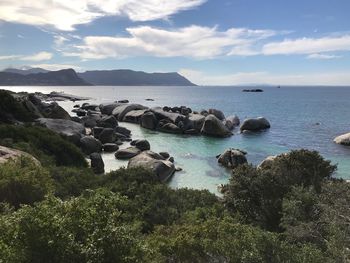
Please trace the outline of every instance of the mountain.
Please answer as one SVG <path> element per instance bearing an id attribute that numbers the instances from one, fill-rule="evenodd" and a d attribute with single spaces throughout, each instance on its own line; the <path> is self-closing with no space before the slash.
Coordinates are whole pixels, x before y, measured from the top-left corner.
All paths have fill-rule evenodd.
<path id="1" fill-rule="evenodd" d="M 20 74 L 22 75 L 26 75 L 40 73 L 45 73 L 49 72 L 48 70 L 40 68 L 24 68 L 20 69 L 12 68 L 8 68 L 4 70 L 3 71 L 3 72 L 14 73 Z"/>
<path id="2" fill-rule="evenodd" d="M 44 73 L 33 73 L 25 75 L 16 73 L 8 72 L 0 72 L 0 86 L 33 86 L 37 85 L 60 86 L 65 86 L 69 85 L 73 86 L 77 86 L 92 85 L 82 79 L 81 79 L 73 69 L 65 69 L 63 70 L 55 71 L 51 71 Z"/>
<path id="3" fill-rule="evenodd" d="M 184 77 L 179 74 L 175 72 L 169 73 L 148 73 L 140 71 L 124 70 L 97 70 L 95 71 L 88 71 L 81 73 L 77 73 L 81 78 L 90 83 L 95 85 L 116 86 L 196 86 Z"/>

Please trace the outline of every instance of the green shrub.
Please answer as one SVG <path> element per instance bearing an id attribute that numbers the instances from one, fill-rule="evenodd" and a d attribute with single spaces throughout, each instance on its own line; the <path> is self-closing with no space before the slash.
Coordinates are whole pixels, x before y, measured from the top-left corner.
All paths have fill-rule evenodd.
<path id="1" fill-rule="evenodd" d="M 10 143 L 9 147 L 13 147 L 27 152 L 39 159 L 44 165 L 53 164 L 49 162 L 54 160 L 54 164 L 58 166 L 66 166 L 87 167 L 87 163 L 82 152 L 74 145 L 59 135 L 43 127 L 31 126 L 22 126 L 0 125 L 0 143 L 3 141 L 8 144 Z"/>
<path id="2" fill-rule="evenodd" d="M 321 192 L 321 185 L 325 180 L 330 178 L 336 167 L 331 165 L 329 161 L 325 161 L 317 152 L 304 150 L 293 151 L 288 154 L 279 156 L 268 168 L 256 168 L 250 165 L 243 165 L 234 170 L 231 178 L 229 184 L 225 186 L 224 198 L 226 206 L 233 212 L 238 212 L 245 218 L 247 223 L 255 223 L 269 230 L 277 231 L 280 230 L 280 221 L 282 214 L 282 205 L 283 199 L 291 190 L 295 186 L 309 187 L 313 189 L 317 192 Z"/>
<path id="3" fill-rule="evenodd" d="M 52 181 L 47 170 L 43 168 L 27 157 L 22 157 L 15 160 L 11 160 L 1 165 L 0 166 L 0 202 L 6 202 L 18 208 L 22 204 L 32 204 L 35 202 L 43 200 L 45 195 L 52 191 Z"/>
<path id="4" fill-rule="evenodd" d="M 87 168 L 65 167 L 50 167 L 49 172 L 50 170 L 50 175 L 54 181 L 55 189 L 55 195 L 61 198 L 61 199 L 65 199 L 74 196 L 79 196 L 84 190 L 89 189 L 95 189 L 99 184 L 101 177 L 95 175 L 91 169 Z"/>
<path id="5" fill-rule="evenodd" d="M 34 120 L 34 116 L 26 110 L 24 106 L 13 97 L 9 91 L 1 90 L 0 91 L 0 123 L 11 123 L 15 120 L 21 121 L 24 122 L 29 122 Z"/>
<path id="6" fill-rule="evenodd" d="M 7 258 L 18 258 L 17 262 L 124 262 L 140 262 L 144 252 L 140 242 L 138 231 L 124 212 L 130 203 L 127 199 L 111 192 L 101 190 L 99 191 L 86 192 L 83 196 L 64 202 L 58 199 L 51 197 L 33 207 L 24 207 L 11 214 L 1 215 L 0 220 L 0 246 L 7 248 Z"/>

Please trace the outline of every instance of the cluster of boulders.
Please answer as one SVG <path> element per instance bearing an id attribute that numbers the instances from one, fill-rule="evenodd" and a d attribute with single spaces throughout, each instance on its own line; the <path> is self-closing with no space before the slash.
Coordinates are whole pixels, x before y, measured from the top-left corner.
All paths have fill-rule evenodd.
<path id="1" fill-rule="evenodd" d="M 227 168 L 234 169 L 238 167 L 240 165 L 247 163 L 247 160 L 245 155 L 247 154 L 246 152 L 239 149 L 230 148 L 230 149 L 225 150 L 225 152 L 217 156 L 218 162 L 219 163 L 225 167 Z"/>

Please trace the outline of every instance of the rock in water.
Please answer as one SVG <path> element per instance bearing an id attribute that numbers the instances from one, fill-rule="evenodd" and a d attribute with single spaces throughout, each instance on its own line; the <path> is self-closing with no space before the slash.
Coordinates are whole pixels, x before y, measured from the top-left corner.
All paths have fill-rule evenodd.
<path id="1" fill-rule="evenodd" d="M 144 128 L 153 130 L 156 129 L 158 122 L 156 117 L 154 113 L 152 112 L 146 112 L 146 113 L 142 115 L 140 120 L 141 126 L 142 127 Z"/>
<path id="2" fill-rule="evenodd" d="M 201 133 L 205 135 L 217 137 L 227 137 L 233 134 L 227 129 L 227 128 L 218 118 L 211 114 L 209 114 L 209 115 L 205 117 L 204 123 L 202 128 Z"/>
<path id="3" fill-rule="evenodd" d="M 334 139 L 334 141 L 335 143 L 347 146 L 350 146 L 350 133 L 346 133 L 348 134 L 344 134 L 339 136 Z"/>
<path id="4" fill-rule="evenodd" d="M 80 144 L 83 152 L 88 155 L 95 152 L 101 152 L 102 150 L 102 143 L 98 140 L 91 136 L 84 136 L 84 137 L 80 139 Z"/>
<path id="5" fill-rule="evenodd" d="M 234 115 L 228 117 L 224 120 L 224 124 L 229 130 L 233 130 L 234 128 L 235 127 L 239 125 L 240 124 L 240 120 L 238 116 Z"/>
<path id="6" fill-rule="evenodd" d="M 240 165 L 247 163 L 247 160 L 245 156 L 246 154 L 247 153 L 241 150 L 232 148 L 225 151 L 225 152 L 218 157 L 218 163 L 219 163 L 228 168 L 230 168 L 234 169 Z"/>
<path id="7" fill-rule="evenodd" d="M 107 143 L 111 143 L 115 141 L 115 138 L 114 129 L 110 128 L 106 128 L 104 129 L 103 129 L 99 135 L 99 139 L 103 144 Z"/>
<path id="8" fill-rule="evenodd" d="M 99 127 L 110 128 L 114 128 L 118 126 L 118 122 L 114 116 L 112 114 L 111 116 L 107 116 L 103 117 L 99 120 L 98 119 L 97 124 Z"/>
<path id="9" fill-rule="evenodd" d="M 146 140 L 142 139 L 144 140 L 137 140 L 133 141 L 130 143 L 131 145 L 136 147 L 142 151 L 149 150 L 150 150 L 150 143 Z"/>
<path id="10" fill-rule="evenodd" d="M 119 146 L 117 144 L 113 143 L 107 143 L 103 145 L 103 148 L 105 152 L 114 152 L 118 150 L 119 148 Z"/>
<path id="11" fill-rule="evenodd" d="M 129 147 L 125 149 L 120 149 L 115 153 L 115 157 L 118 159 L 129 159 L 137 155 L 141 152 L 138 148 L 134 147 Z"/>
<path id="12" fill-rule="evenodd" d="M 129 112 L 135 110 L 143 110 L 148 108 L 144 106 L 139 104 L 122 104 L 122 105 L 115 108 L 112 113 L 117 119 L 117 120 L 121 121 L 123 120 L 125 115 Z"/>
<path id="13" fill-rule="evenodd" d="M 155 153 L 150 151 L 145 151 L 140 154 L 130 159 L 128 164 L 128 168 L 141 167 L 151 170 L 158 178 L 160 181 L 165 182 L 173 175 L 175 171 L 175 167 L 173 163 L 169 161 L 165 160 L 163 160 L 163 157 L 158 154 Z"/>
<path id="14" fill-rule="evenodd" d="M 97 153 L 92 153 L 91 155 L 90 153 L 91 167 L 95 174 L 100 174 L 104 173 L 104 164 L 103 160 L 101 156 L 101 154 Z"/>
<path id="15" fill-rule="evenodd" d="M 209 108 L 208 113 L 213 115 L 217 118 L 222 121 L 225 119 L 225 116 L 222 111 L 215 109 L 210 109 Z"/>
<path id="16" fill-rule="evenodd" d="M 258 118 L 256 118 L 246 119 L 243 123 L 240 128 L 241 132 L 246 131 L 259 131 L 267 129 L 271 127 L 269 122 L 266 118 L 260 117 Z"/>

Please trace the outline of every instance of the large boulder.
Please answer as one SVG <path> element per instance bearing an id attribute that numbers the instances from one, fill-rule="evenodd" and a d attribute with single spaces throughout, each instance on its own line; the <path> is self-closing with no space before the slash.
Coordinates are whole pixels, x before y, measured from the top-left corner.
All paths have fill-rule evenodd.
<path id="1" fill-rule="evenodd" d="M 109 143 L 110 143 L 114 142 L 116 138 L 115 137 L 114 129 L 112 128 L 105 128 L 100 132 L 99 137 L 98 137 L 102 144 Z"/>
<path id="2" fill-rule="evenodd" d="M 348 134 L 344 134 L 339 136 L 334 139 L 334 141 L 335 143 L 347 146 L 350 146 L 350 133 L 346 133 Z"/>
<path id="3" fill-rule="evenodd" d="M 114 152 L 118 150 L 119 148 L 119 146 L 117 144 L 113 143 L 107 143 L 103 145 L 104 152 Z"/>
<path id="4" fill-rule="evenodd" d="M 100 153 L 92 153 L 91 155 L 90 153 L 91 167 L 95 174 L 100 174 L 104 173 L 104 163 L 102 157 Z"/>
<path id="5" fill-rule="evenodd" d="M 136 147 L 142 151 L 149 150 L 150 150 L 150 144 L 147 140 L 143 139 L 141 140 L 135 140 L 130 143 L 131 145 Z"/>
<path id="6" fill-rule="evenodd" d="M 139 104 L 122 104 L 114 109 L 112 113 L 119 121 L 122 121 L 127 113 L 134 110 L 143 110 L 148 108 L 144 106 Z"/>
<path id="7" fill-rule="evenodd" d="M 125 149 L 119 149 L 115 154 L 116 159 L 129 159 L 137 155 L 142 151 L 135 147 L 129 147 Z"/>
<path id="8" fill-rule="evenodd" d="M 97 121 L 97 125 L 100 127 L 110 128 L 114 128 L 118 126 L 118 122 L 116 118 L 112 115 L 110 116 L 105 116 L 98 120 Z"/>
<path id="9" fill-rule="evenodd" d="M 267 129 L 271 127 L 269 122 L 266 118 L 260 117 L 256 118 L 246 119 L 243 123 L 240 128 L 241 132 L 247 131 L 251 131 L 256 132 L 254 131 L 259 131 Z"/>
<path id="10" fill-rule="evenodd" d="M 215 109 L 210 109 L 209 108 L 208 113 L 213 115 L 219 119 L 219 120 L 223 121 L 225 118 L 225 116 L 223 112 L 219 110 Z"/>
<path id="11" fill-rule="evenodd" d="M 160 181 L 165 182 L 173 175 L 176 169 L 173 163 L 167 160 L 164 160 L 160 155 L 150 151 L 145 151 L 140 154 L 130 159 L 128 164 L 128 168 L 142 167 L 151 171 L 157 176 Z"/>
<path id="12" fill-rule="evenodd" d="M 179 123 L 177 122 L 184 121 L 186 118 L 187 117 L 179 113 L 171 112 L 164 111 L 162 108 L 158 107 L 154 108 L 151 109 L 151 110 L 155 115 L 158 120 L 162 120 L 165 119 L 170 120 L 172 123 L 177 124 Z"/>
<path id="13" fill-rule="evenodd" d="M 100 104 L 99 107 L 102 114 L 108 115 L 112 115 L 113 110 L 117 107 L 123 104 L 121 103 L 103 103 L 105 104 Z"/>
<path id="14" fill-rule="evenodd" d="M 70 120 L 71 118 L 68 112 L 65 110 L 55 102 L 51 102 L 48 107 L 42 108 L 42 112 L 43 114 L 46 118 L 59 119 L 63 119 Z"/>
<path id="15" fill-rule="evenodd" d="M 98 140 L 91 136 L 85 136 L 80 139 L 80 145 L 83 152 L 88 155 L 95 152 L 101 152 L 102 150 L 102 143 Z"/>
<path id="16" fill-rule="evenodd" d="M 134 123 L 138 123 L 136 124 L 140 123 L 141 116 L 145 113 L 146 109 L 142 110 L 133 110 L 129 112 L 124 116 L 123 121 L 125 122 Z"/>
<path id="17" fill-rule="evenodd" d="M 275 155 L 273 156 L 269 156 L 262 161 L 257 167 L 259 169 L 267 169 L 271 167 L 274 161 L 279 155 Z"/>
<path id="18" fill-rule="evenodd" d="M 154 113 L 152 112 L 145 112 L 141 117 L 140 121 L 141 127 L 152 130 L 156 129 L 158 122 L 158 121 Z"/>
<path id="19" fill-rule="evenodd" d="M 205 116 L 204 116 L 200 114 L 189 114 L 189 120 L 192 124 L 193 125 L 193 129 L 198 130 L 196 131 L 200 131 L 202 128 L 205 120 Z"/>
<path id="20" fill-rule="evenodd" d="M 77 143 L 78 143 L 83 133 L 84 134 L 85 133 L 85 129 L 83 125 L 79 123 L 70 120 L 58 119 L 42 118 L 40 118 L 37 120 L 39 124 L 57 133 L 68 137 L 72 142 Z"/>
<path id="21" fill-rule="evenodd" d="M 0 165 L 10 160 L 15 160 L 21 157 L 25 157 L 30 159 L 33 160 L 35 164 L 40 165 L 40 163 L 36 158 L 29 154 L 25 152 L 18 150 L 2 146 L 0 146 Z"/>
<path id="22" fill-rule="evenodd" d="M 124 127 L 118 126 L 115 128 L 115 130 L 117 133 L 125 135 L 126 137 L 130 137 L 131 133 L 132 132 L 128 129 Z"/>
<path id="23" fill-rule="evenodd" d="M 237 149 L 230 148 L 232 149 L 228 149 L 222 154 L 218 157 L 218 163 L 219 163 L 228 168 L 230 168 L 234 169 L 240 165 L 247 163 L 247 160 L 245 156 L 246 154 L 247 153 L 241 150 Z"/>
<path id="24" fill-rule="evenodd" d="M 202 128 L 201 133 L 208 136 L 221 137 L 227 137 L 233 134 L 227 129 L 227 128 L 218 118 L 211 114 L 210 114 L 205 117 L 204 123 Z"/>
<path id="25" fill-rule="evenodd" d="M 181 134 L 183 132 L 181 128 L 180 128 L 176 125 L 173 123 L 169 123 L 171 122 L 167 123 L 166 123 L 162 125 L 158 125 L 158 128 L 157 129 L 162 132 L 177 134 Z"/>

